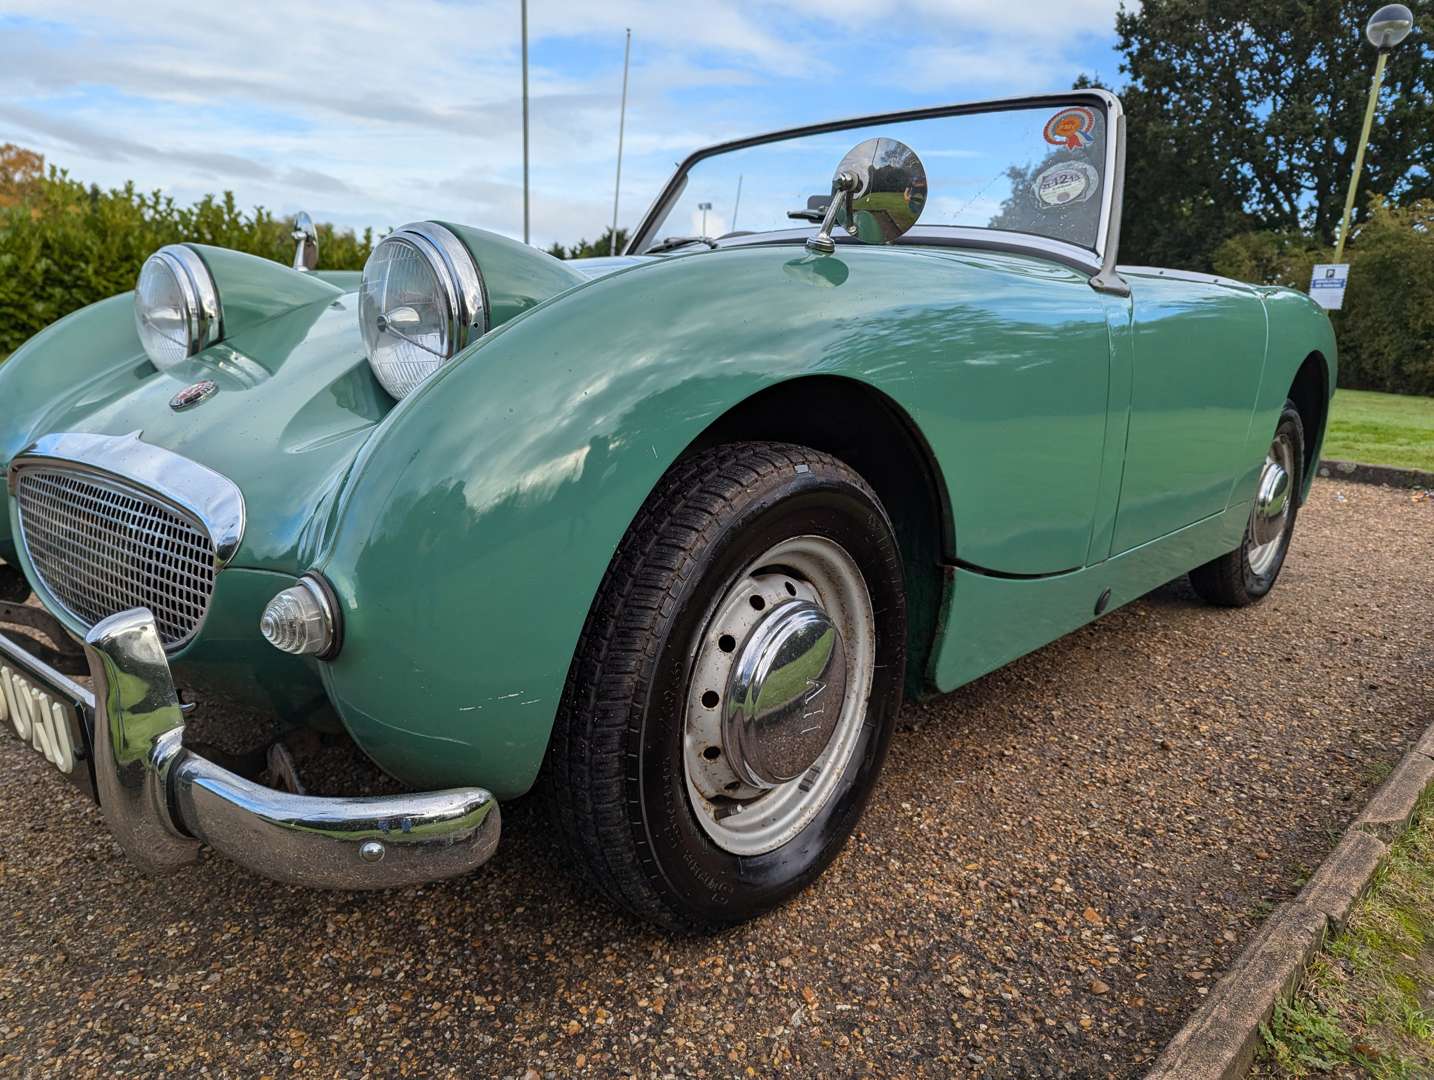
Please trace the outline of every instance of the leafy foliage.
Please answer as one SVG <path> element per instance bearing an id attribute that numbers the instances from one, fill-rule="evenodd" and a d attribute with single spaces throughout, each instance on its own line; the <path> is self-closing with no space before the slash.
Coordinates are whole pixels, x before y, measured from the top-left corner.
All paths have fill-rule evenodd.
<path id="1" fill-rule="evenodd" d="M 568 247 L 555 243 L 548 249 L 548 253 L 559 259 L 576 259 L 609 256 L 614 250 L 612 246 L 613 231 L 610 226 L 594 241 L 590 242 L 585 239 L 579 240 L 577 244 Z M 622 253 L 629 239 L 628 229 L 617 229 L 615 252 Z"/>
<path id="2" fill-rule="evenodd" d="M 80 307 L 132 288 L 143 260 L 164 244 L 186 241 L 227 247 L 287 263 L 293 258 L 292 219 L 278 218 L 260 206 L 246 214 L 238 208 L 232 193 L 205 197 L 191 206 L 180 206 L 160 192 L 141 193 L 131 184 L 107 191 L 83 185 L 53 165 L 45 172 L 40 156 L 8 144 L 0 149 L 0 358 L 41 329 Z M 322 269 L 361 269 L 375 241 L 369 229 L 360 237 L 327 224 L 318 226 Z"/>
<path id="3" fill-rule="evenodd" d="M 1375 56 L 1361 32 L 1372 7 L 1366 0 L 1271 0 L 1254 6 L 1240 0 L 1148 0 L 1120 11 L 1116 25 L 1127 83 L 1119 92 L 1128 115 L 1127 193 L 1121 248 L 1125 261 L 1206 270 L 1223 241 L 1244 232 L 1306 233 L 1328 247 L 1334 242 L 1360 131 Z M 1360 187 L 1401 205 L 1434 196 L 1429 162 L 1434 159 L 1434 48 L 1426 31 L 1417 29 L 1390 57 Z M 1367 216 L 1361 199 L 1358 218 Z"/>
<path id="4" fill-rule="evenodd" d="M 1350 266 L 1350 277 L 1343 310 L 1331 313 L 1340 346 L 1340 386 L 1411 394 L 1434 395 L 1434 199 L 1426 199 L 1398 208 L 1377 197 L 1371 201 L 1371 217 L 1355 231 L 1344 255 Z M 1333 253 L 1296 232 L 1252 232 L 1229 238 L 1215 251 L 1212 261 L 1217 272 L 1248 281 L 1285 284 L 1303 290 L 1308 288 L 1312 265 L 1333 260 Z"/>
<path id="5" fill-rule="evenodd" d="M 42 177 L 44 170 L 43 157 L 35 152 L 11 143 L 0 144 L 0 207 L 16 206 Z"/>

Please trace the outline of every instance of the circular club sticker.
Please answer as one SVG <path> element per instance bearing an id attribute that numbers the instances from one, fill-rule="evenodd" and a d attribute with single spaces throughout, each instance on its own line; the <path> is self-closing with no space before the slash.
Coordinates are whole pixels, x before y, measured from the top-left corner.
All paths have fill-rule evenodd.
<path id="1" fill-rule="evenodd" d="M 1066 162 L 1050 167 L 1036 177 L 1033 187 L 1038 205 L 1043 209 L 1055 208 L 1087 200 L 1092 197 L 1099 185 L 1099 177 L 1094 167 L 1084 162 Z"/>
<path id="2" fill-rule="evenodd" d="M 1043 129 L 1043 138 L 1050 144 L 1063 146 L 1071 150 L 1079 150 L 1093 142 L 1096 123 L 1096 115 L 1093 109 L 1078 106 L 1074 106 L 1063 110 L 1052 116 Z"/>

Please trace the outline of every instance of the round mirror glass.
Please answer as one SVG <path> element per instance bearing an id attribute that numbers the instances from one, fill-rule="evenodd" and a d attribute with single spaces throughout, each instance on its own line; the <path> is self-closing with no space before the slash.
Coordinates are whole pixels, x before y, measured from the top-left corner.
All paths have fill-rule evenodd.
<path id="1" fill-rule="evenodd" d="M 925 168 L 916 153 L 906 144 L 894 139 L 879 137 L 863 141 L 846 154 L 837 168 L 837 176 L 845 173 L 855 178 L 856 183 L 846 198 L 842 198 L 837 220 L 853 236 L 866 243 L 889 243 L 907 232 L 919 218 L 927 200 L 927 180 Z"/>

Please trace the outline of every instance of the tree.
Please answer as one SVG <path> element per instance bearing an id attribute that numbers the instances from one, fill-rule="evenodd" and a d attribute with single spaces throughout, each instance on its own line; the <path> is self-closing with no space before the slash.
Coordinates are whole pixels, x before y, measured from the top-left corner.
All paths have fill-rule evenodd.
<path id="1" fill-rule="evenodd" d="M 575 259 L 607 256 L 611 254 L 613 230 L 609 226 L 593 243 L 581 238 L 576 245 L 566 248 L 555 242 L 546 252 L 560 259 Z M 628 229 L 618 229 L 617 234 L 616 252 L 622 253 L 629 239 Z"/>
<path id="2" fill-rule="evenodd" d="M 44 157 L 36 152 L 10 143 L 0 144 L 0 207 L 13 207 L 23 201 L 34 186 L 44 175 Z"/>
<path id="3" fill-rule="evenodd" d="M 1248 230 L 1306 233 L 1329 245 L 1335 239 L 1376 54 L 1362 34 L 1373 0 L 1270 0 L 1257 6 L 1233 0 L 1147 0 L 1137 9 L 1122 8 L 1115 23 L 1128 84 L 1119 92 L 1128 115 L 1127 181 L 1121 251 L 1124 261 L 1209 269 L 1213 251 L 1229 237 Z M 1377 192 L 1399 206 L 1434 194 L 1429 162 L 1434 159 L 1434 50 L 1427 32 L 1417 30 L 1391 55 L 1360 192 Z M 1366 216 L 1367 197 L 1358 200 L 1358 220 Z"/>

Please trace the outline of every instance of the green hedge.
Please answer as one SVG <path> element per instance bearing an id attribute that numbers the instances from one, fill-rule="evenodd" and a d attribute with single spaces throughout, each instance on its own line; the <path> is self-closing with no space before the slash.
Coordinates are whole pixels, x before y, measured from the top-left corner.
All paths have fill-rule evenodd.
<path id="1" fill-rule="evenodd" d="M 47 175 L 26 184 L 23 197 L 15 206 L 0 206 L 0 357 L 4 357 L 36 332 L 71 311 L 132 288 L 143 260 L 164 244 L 185 241 L 223 246 L 288 263 L 293 257 L 292 219 L 277 218 L 261 207 L 246 215 L 237 208 L 233 195 L 208 196 L 191 206 L 177 206 L 169 196 L 137 192 L 132 184 L 108 191 L 87 187 L 52 166 Z M 361 269 L 373 245 L 371 229 L 359 237 L 326 224 L 318 226 L 321 269 Z"/>
<path id="2" fill-rule="evenodd" d="M 1348 388 L 1434 396 L 1434 200 L 1422 200 L 1398 209 L 1376 200 L 1369 220 L 1361 225 L 1344 252 L 1351 272 L 1343 308 L 1331 314 L 1340 350 L 1340 385 Z M 1290 285 L 1303 291 L 1308 290 L 1313 264 L 1333 262 L 1333 250 L 1316 246 L 1301 235 L 1256 232 L 1231 238 L 1218 248 L 1213 259 L 1216 271 L 1242 280 Z"/>

